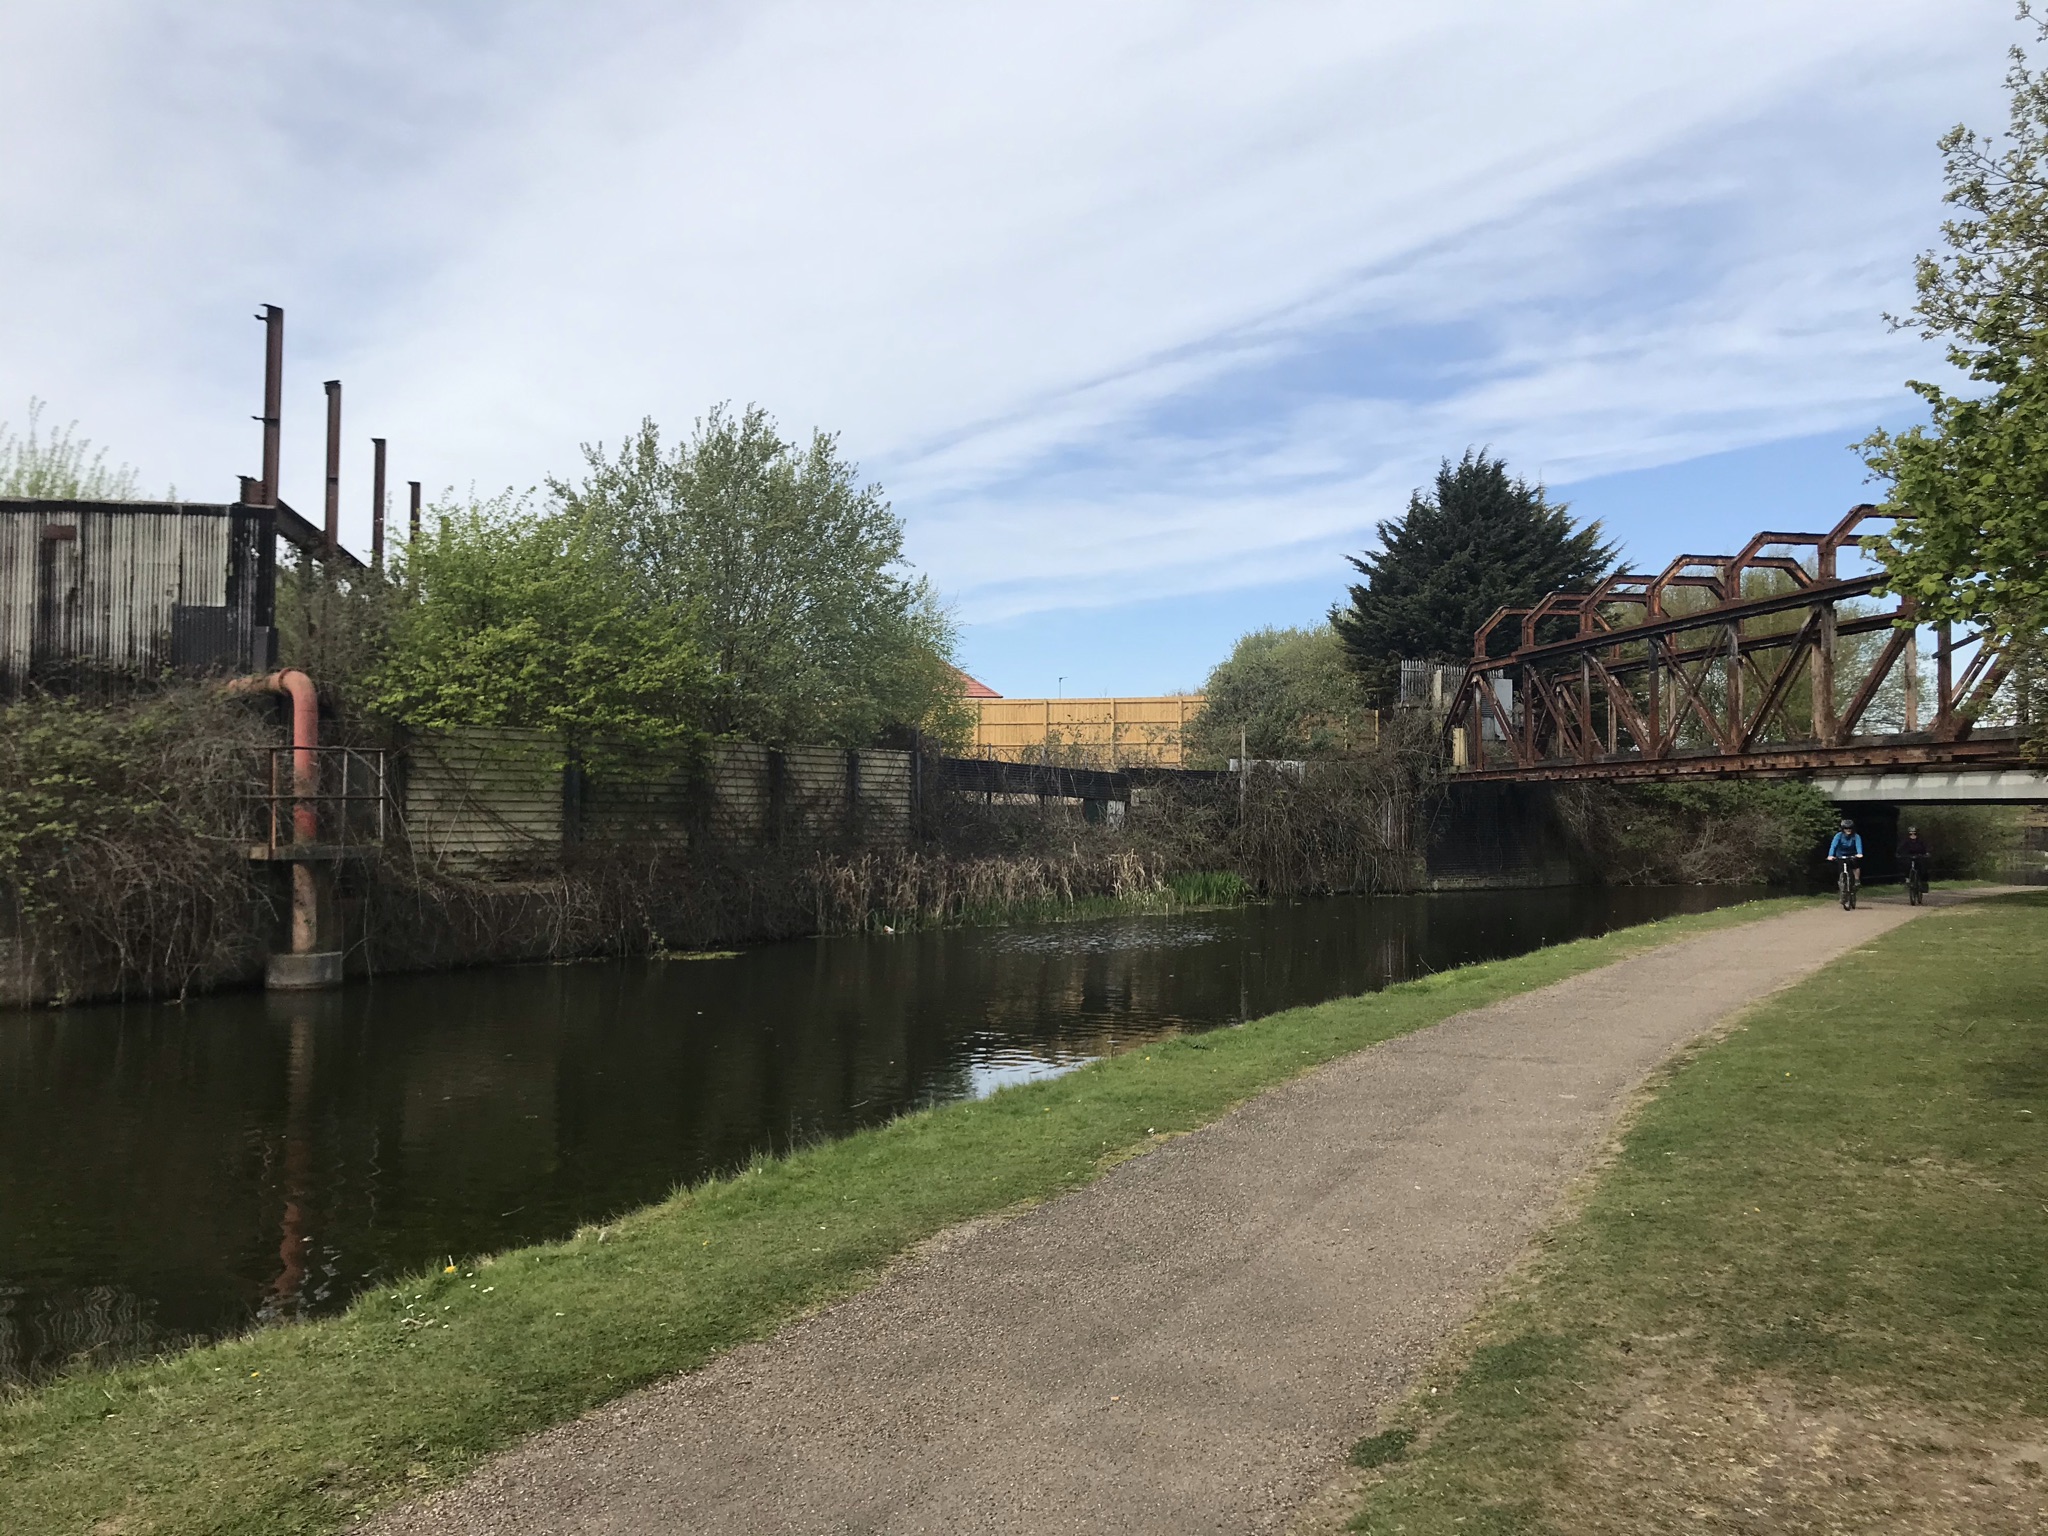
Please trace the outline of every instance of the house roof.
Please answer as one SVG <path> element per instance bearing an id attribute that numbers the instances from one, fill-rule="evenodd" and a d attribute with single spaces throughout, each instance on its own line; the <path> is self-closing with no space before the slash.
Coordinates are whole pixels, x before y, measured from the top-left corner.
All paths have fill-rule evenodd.
<path id="1" fill-rule="evenodd" d="M 959 669 L 954 670 L 962 685 L 963 697 L 971 699 L 996 699 L 1004 696 Z"/>

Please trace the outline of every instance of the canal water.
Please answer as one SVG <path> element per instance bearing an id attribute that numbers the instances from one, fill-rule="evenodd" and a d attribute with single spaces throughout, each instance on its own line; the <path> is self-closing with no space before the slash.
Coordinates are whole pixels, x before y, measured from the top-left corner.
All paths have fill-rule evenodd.
<path id="1" fill-rule="evenodd" d="M 1284 903 L 1189 915 L 797 941 L 721 958 L 534 966 L 386 979 L 312 996 L 230 994 L 187 1003 L 0 1014 L 0 1382 L 32 1379 L 84 1354 L 103 1361 L 232 1332 L 257 1322 L 338 1311 L 355 1294 L 407 1268 L 563 1235 L 764 1152 L 846 1133 L 919 1106 L 985 1094 L 1173 1033 L 1208 1028 L 1756 893 L 1727 888 L 1566 889 Z"/>

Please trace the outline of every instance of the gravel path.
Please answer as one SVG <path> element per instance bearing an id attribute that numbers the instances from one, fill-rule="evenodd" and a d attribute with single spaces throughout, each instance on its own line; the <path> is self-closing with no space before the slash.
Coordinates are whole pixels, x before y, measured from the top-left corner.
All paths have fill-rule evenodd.
<path id="1" fill-rule="evenodd" d="M 1914 915 L 1904 904 L 1877 903 L 1847 915 L 1830 905 L 1676 943 L 1344 1058 L 1019 1219 L 954 1232 L 868 1291 L 757 1344 L 530 1440 L 445 1494 L 386 1514 L 371 1527 L 382 1536 L 478 1533 L 1165 1533 L 1282 1531 L 1546 1222 L 1637 1086 L 1668 1054 L 1738 1010 Z"/>

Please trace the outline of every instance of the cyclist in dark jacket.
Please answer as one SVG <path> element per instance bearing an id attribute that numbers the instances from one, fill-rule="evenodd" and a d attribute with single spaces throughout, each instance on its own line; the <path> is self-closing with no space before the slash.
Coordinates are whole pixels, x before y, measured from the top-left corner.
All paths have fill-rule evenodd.
<path id="1" fill-rule="evenodd" d="M 1917 871 L 1920 885 L 1924 889 L 1928 883 L 1928 863 L 1931 856 L 1931 849 L 1916 827 L 1909 827 L 1905 838 L 1899 850 L 1900 860 L 1909 872 Z"/>

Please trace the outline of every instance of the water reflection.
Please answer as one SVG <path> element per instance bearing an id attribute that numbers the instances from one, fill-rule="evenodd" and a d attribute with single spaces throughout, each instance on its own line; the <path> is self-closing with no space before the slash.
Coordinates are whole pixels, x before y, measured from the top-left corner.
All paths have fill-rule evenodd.
<path id="1" fill-rule="evenodd" d="M 788 943 L 721 960 L 530 967 L 386 980 L 322 996 L 218 996 L 187 1005 L 0 1015 L 0 1380 L 26 1377 L 82 1354 L 109 1359 L 275 1319 L 327 1312 L 394 1271 L 564 1233 L 768 1150 L 841 1134 L 916 1107 L 1041 1078 L 1170 1032 L 1206 1028 L 1749 893 L 1573 890 L 1285 904 L 1189 917 Z"/>

